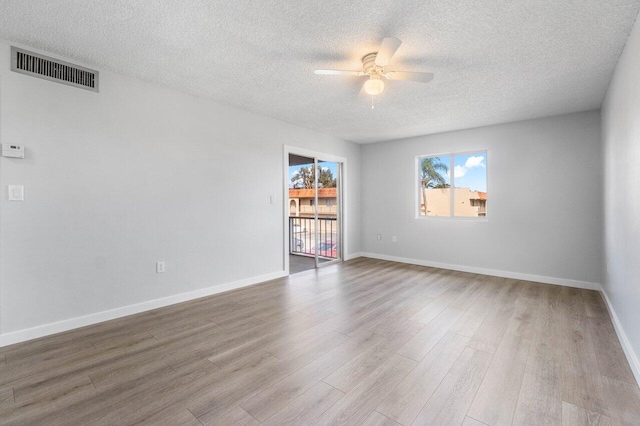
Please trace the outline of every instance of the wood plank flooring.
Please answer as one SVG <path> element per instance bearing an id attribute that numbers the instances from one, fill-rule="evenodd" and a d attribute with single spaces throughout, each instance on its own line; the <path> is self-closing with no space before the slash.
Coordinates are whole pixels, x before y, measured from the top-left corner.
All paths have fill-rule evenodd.
<path id="1" fill-rule="evenodd" d="M 640 424 L 640 392 L 627 362 L 602 299 L 597 292 L 362 258 L 256 285 L 0 349 L 0 424 L 31 425 L 339 425 L 489 425 L 520 424 L 541 425 Z"/>

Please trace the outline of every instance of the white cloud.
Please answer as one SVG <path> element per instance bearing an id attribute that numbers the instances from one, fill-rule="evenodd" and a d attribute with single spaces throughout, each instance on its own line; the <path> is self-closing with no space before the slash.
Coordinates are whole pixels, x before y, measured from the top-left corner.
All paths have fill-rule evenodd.
<path id="1" fill-rule="evenodd" d="M 475 167 L 485 167 L 487 166 L 483 163 L 484 161 L 484 157 L 482 156 L 471 156 L 466 160 L 464 168 L 469 169 Z"/>
<path id="2" fill-rule="evenodd" d="M 462 183 L 462 179 L 467 173 L 471 169 L 477 167 L 486 167 L 485 160 L 485 156 L 469 156 L 466 160 L 464 165 L 456 165 L 453 170 L 453 174 L 455 178 L 460 178 Z M 451 178 L 451 171 L 447 171 L 447 175 Z"/>
<path id="3" fill-rule="evenodd" d="M 457 178 L 463 177 L 466 173 L 467 172 L 467 168 L 468 167 L 456 165 L 454 169 L 454 177 Z"/>
<path id="4" fill-rule="evenodd" d="M 486 163 L 485 165 L 484 162 L 485 157 L 481 156 L 472 156 L 466 159 L 465 166 L 459 165 L 454 166 L 454 178 L 461 178 L 466 175 L 469 169 L 476 167 L 486 167 Z M 450 176 L 450 172 L 446 173 Z"/>

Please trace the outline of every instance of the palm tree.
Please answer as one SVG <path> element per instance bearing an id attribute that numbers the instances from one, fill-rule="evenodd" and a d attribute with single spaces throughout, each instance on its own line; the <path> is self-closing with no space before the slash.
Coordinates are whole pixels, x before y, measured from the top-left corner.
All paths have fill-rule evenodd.
<path id="1" fill-rule="evenodd" d="M 425 217 L 427 214 L 427 205 L 426 188 L 446 188 L 450 186 L 439 172 L 448 173 L 448 166 L 441 162 L 439 157 L 430 157 L 428 158 L 424 158 L 421 163 L 421 182 L 422 194 L 424 202 Z"/>

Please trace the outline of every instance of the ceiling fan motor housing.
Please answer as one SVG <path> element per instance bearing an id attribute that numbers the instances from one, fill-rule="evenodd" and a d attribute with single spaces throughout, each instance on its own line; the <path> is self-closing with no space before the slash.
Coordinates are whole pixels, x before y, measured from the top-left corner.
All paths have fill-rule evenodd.
<path id="1" fill-rule="evenodd" d="M 362 58 L 363 68 L 365 72 L 369 74 L 373 71 L 374 71 L 377 66 L 375 65 L 375 61 L 377 56 L 377 52 L 373 52 L 375 53 L 370 53 L 366 55 Z"/>

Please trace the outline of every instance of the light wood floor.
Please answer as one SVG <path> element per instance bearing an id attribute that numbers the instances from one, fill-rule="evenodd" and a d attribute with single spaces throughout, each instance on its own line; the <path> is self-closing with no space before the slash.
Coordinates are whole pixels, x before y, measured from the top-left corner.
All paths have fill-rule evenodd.
<path id="1" fill-rule="evenodd" d="M 234 291 L 161 309 L 6 348 L 0 348 L 0 424 L 92 425 L 119 424 L 214 425 L 286 425 L 329 424 L 400 425 L 597 424 L 640 424 L 640 394 L 615 333 L 603 302 L 598 292 L 365 259 L 355 260 Z"/>

